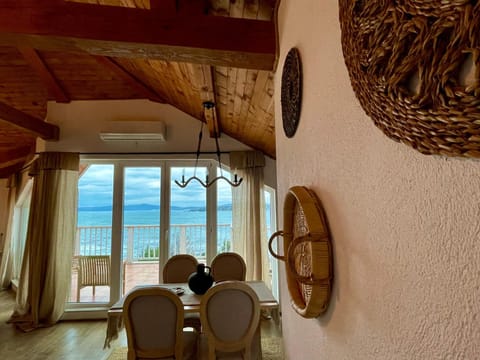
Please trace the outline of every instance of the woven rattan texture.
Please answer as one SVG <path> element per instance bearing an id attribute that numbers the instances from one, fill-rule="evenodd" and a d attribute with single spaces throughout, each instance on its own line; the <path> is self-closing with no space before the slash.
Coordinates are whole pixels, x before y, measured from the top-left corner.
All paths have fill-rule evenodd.
<path id="1" fill-rule="evenodd" d="M 343 53 L 354 91 L 363 108 L 381 130 L 393 140 L 404 143 L 425 154 L 437 154 L 480 158 L 480 1 L 454 0 L 450 1 L 392 0 L 374 1 L 339 0 Z M 468 82 L 463 80 L 461 75 L 469 61 L 473 70 Z"/>
<path id="2" fill-rule="evenodd" d="M 313 275 L 312 263 L 314 260 L 312 257 L 311 247 L 309 243 L 301 243 L 295 247 L 294 253 L 295 259 L 295 269 L 299 275 L 309 277 Z M 293 224 L 293 237 L 295 238 L 307 235 L 309 231 L 307 227 L 307 222 L 304 211 L 297 203 L 293 211 L 293 216 L 295 220 Z M 301 294 L 306 304 L 310 301 L 312 290 L 312 285 L 298 282 L 299 291 Z"/>

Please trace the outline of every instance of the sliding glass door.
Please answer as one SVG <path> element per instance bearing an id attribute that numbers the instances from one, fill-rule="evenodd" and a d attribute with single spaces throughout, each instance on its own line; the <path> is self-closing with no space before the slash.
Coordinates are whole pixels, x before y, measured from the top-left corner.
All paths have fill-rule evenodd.
<path id="1" fill-rule="evenodd" d="M 176 184 L 195 176 L 204 182 L 219 175 L 217 163 L 211 160 L 199 161 L 196 167 L 194 161 L 186 160 L 83 160 L 79 186 L 78 222 L 73 261 L 69 310 L 79 311 L 106 308 L 135 286 L 142 284 L 156 284 L 162 281 L 161 273 L 168 258 L 176 254 L 185 253 L 193 255 L 201 262 L 208 264 L 218 252 L 231 251 L 232 233 L 232 191 L 230 186 L 221 180 L 208 187 L 193 179 L 185 188 Z M 104 272 L 105 257 L 110 264 L 107 284 L 93 286 L 82 282 L 86 275 L 81 272 L 80 257 L 100 257 L 100 265 L 92 263 Z M 229 172 L 225 169 L 221 175 L 229 177 Z"/>
<path id="2" fill-rule="evenodd" d="M 88 303 L 93 304 L 110 302 L 110 289 L 104 280 L 102 285 L 94 285 L 94 278 L 103 277 L 109 277 L 108 269 L 105 265 L 105 258 L 108 263 L 111 256 L 112 240 L 113 185 L 114 175 L 114 164 L 85 164 L 81 166 L 78 189 L 78 207 L 77 228 L 72 265 L 71 291 L 69 301 L 76 303 Z"/>
<path id="3" fill-rule="evenodd" d="M 232 187 L 224 181 L 218 181 L 216 185 L 216 225 L 217 233 L 216 231 L 217 243 L 216 253 L 228 252 L 232 251 L 232 198 Z M 230 172 L 224 170 L 220 171 L 220 168 L 216 167 L 217 176 L 225 176 L 231 180 L 231 176 Z"/>
<path id="4" fill-rule="evenodd" d="M 208 174 L 207 167 L 175 166 L 170 168 L 170 177 L 169 234 L 168 253 L 169 257 L 178 254 L 189 254 L 195 256 L 199 262 L 205 263 L 207 254 L 207 189 L 201 185 L 198 181 L 193 180 L 184 188 L 179 186 L 174 182 L 180 179 L 188 179 L 195 175 L 204 182 Z"/>

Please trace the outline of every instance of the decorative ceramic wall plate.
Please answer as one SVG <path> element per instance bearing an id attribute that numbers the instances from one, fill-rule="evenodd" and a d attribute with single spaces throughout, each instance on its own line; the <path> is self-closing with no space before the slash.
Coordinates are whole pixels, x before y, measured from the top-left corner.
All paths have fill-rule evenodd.
<path id="1" fill-rule="evenodd" d="M 297 129 L 300 117 L 302 94 L 302 73 L 300 57 L 298 50 L 296 48 L 292 48 L 288 53 L 285 60 L 282 73 L 281 92 L 281 100 L 282 118 L 284 131 L 287 137 L 293 137 Z"/>
<path id="2" fill-rule="evenodd" d="M 288 287 L 292 300 L 292 306 L 299 315 L 308 318 L 317 317 L 326 311 L 330 300 L 333 276 L 332 248 L 328 229 L 323 209 L 319 200 L 313 192 L 304 186 L 295 186 L 290 189 L 285 199 L 284 208 L 284 230 L 275 232 L 269 240 L 269 252 L 276 258 L 285 262 Z M 273 249 L 272 242 L 277 236 L 283 236 L 283 256 L 276 254 Z"/>

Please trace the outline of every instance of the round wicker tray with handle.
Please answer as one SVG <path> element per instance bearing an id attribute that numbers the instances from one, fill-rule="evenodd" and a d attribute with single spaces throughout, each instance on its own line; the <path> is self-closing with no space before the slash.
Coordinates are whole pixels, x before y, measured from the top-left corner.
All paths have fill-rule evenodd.
<path id="1" fill-rule="evenodd" d="M 276 258 L 285 262 L 286 273 L 288 288 L 292 298 L 292 305 L 295 311 L 300 315 L 307 318 L 317 317 L 326 311 L 330 300 L 333 276 L 332 251 L 330 238 L 323 209 L 320 202 L 314 193 L 306 187 L 300 186 L 290 188 L 284 203 L 284 230 L 275 232 L 269 239 L 269 252 Z M 283 236 L 283 256 L 279 255 L 274 252 L 272 244 L 274 239 L 279 236 Z"/>

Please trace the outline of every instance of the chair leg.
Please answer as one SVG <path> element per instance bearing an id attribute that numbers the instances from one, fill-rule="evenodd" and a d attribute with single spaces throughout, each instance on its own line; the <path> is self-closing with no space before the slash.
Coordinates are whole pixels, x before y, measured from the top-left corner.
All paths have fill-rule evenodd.
<path id="1" fill-rule="evenodd" d="M 261 316 L 263 320 L 268 320 L 272 319 L 272 315 L 271 310 L 263 309 L 261 311 Z"/>
<path id="2" fill-rule="evenodd" d="M 279 308 L 275 308 L 274 310 L 273 308 L 271 313 L 276 325 L 279 325 L 280 321 L 280 312 Z"/>
<path id="3" fill-rule="evenodd" d="M 215 348 L 213 346 L 209 346 L 208 351 L 208 360 L 215 360 L 216 358 Z"/>
<path id="4" fill-rule="evenodd" d="M 185 328 L 189 327 L 193 328 L 196 332 L 200 334 L 202 331 L 202 329 L 200 321 L 197 320 L 199 319 L 191 318 L 185 318 L 184 321 L 183 327 Z"/>
<path id="5" fill-rule="evenodd" d="M 251 347 L 252 346 L 248 345 L 245 347 L 244 354 L 244 360 L 251 360 L 252 358 L 251 353 L 252 349 L 251 351 Z"/>
<path id="6" fill-rule="evenodd" d="M 80 271 L 81 270 L 77 269 L 77 285 L 76 283 L 77 287 L 77 302 L 80 302 L 80 292 L 81 288 L 80 283 L 81 285 L 81 278 Z"/>
<path id="7" fill-rule="evenodd" d="M 137 358 L 136 355 L 135 351 L 131 349 L 128 349 L 127 354 L 127 359 L 130 360 L 135 360 Z"/>

